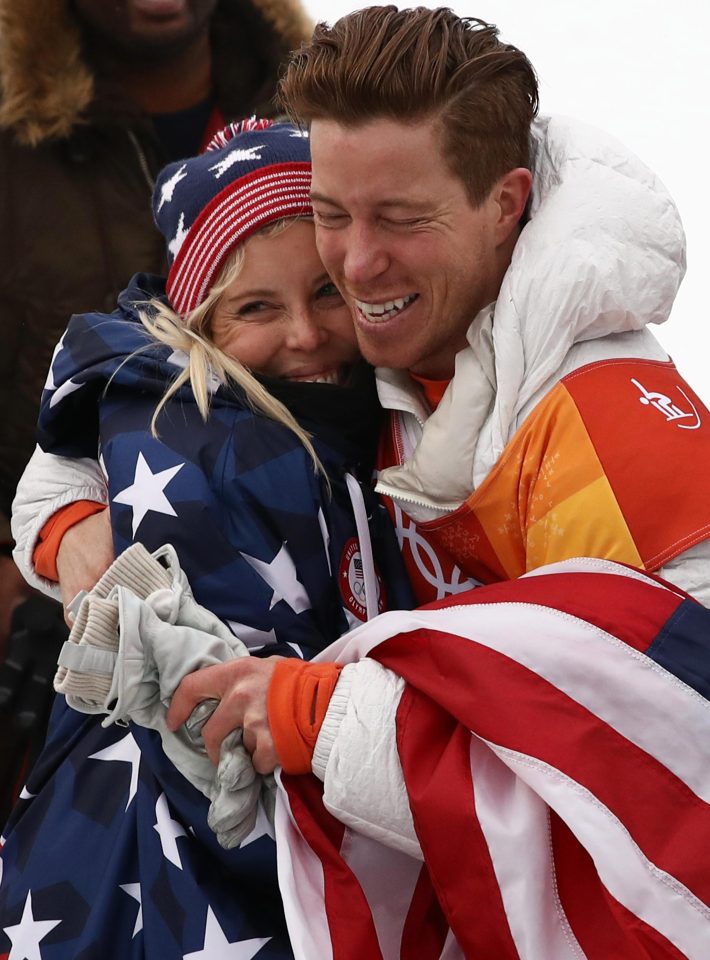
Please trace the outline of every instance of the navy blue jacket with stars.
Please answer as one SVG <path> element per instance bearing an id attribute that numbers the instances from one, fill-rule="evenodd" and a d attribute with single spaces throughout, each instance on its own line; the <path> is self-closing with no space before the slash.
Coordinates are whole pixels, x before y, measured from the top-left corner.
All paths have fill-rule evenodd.
<path id="1" fill-rule="evenodd" d="M 139 321 L 135 305 L 163 292 L 159 279 L 140 274 L 120 299 L 116 313 L 75 316 L 56 351 L 41 408 L 39 441 L 46 450 L 72 457 L 100 455 L 107 477 L 116 552 L 138 539 L 152 550 L 166 542 L 174 544 L 197 600 L 220 615 L 255 652 L 311 656 L 364 616 L 362 567 L 346 472 L 360 478 L 380 585 L 380 609 L 413 605 L 393 531 L 368 482 L 380 422 L 371 372 L 364 366 L 355 371 L 352 385 L 268 383 L 308 431 L 330 479 L 332 496 L 297 437 L 283 426 L 253 412 L 235 389 L 218 388 L 205 424 L 186 385 L 158 418 L 159 440 L 149 434 L 154 408 L 184 359 L 152 341 Z M 292 957 L 277 885 L 274 844 L 262 811 L 254 831 L 236 850 L 222 851 L 206 824 L 207 802 L 166 759 L 156 733 L 135 726 L 102 728 L 99 718 L 76 713 L 57 697 L 46 745 L 4 833 L 0 895 L 0 957 L 16 945 L 37 943 L 35 956 L 66 960 L 119 956 L 133 960 L 181 960 L 185 957 L 235 957 L 282 960 Z"/>

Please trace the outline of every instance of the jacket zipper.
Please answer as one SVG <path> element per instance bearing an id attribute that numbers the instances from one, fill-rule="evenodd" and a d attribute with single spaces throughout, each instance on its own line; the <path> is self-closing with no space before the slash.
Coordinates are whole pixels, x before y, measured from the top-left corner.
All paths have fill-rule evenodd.
<path id="1" fill-rule="evenodd" d="M 401 493 L 401 491 L 390 488 L 378 481 L 375 486 L 375 492 L 380 495 L 385 495 L 395 502 L 400 504 L 407 503 L 444 513 L 450 514 L 456 512 L 462 504 L 452 506 L 435 503 L 419 498 Z"/>
<path id="2" fill-rule="evenodd" d="M 430 509 L 447 513 L 452 513 L 456 511 L 459 505 L 452 507 L 432 503 L 422 499 L 418 499 L 412 496 L 403 495 L 400 491 L 394 491 L 378 480 L 375 485 L 375 492 L 388 497 L 397 503 L 408 503 Z M 393 425 L 393 434 L 395 451 L 398 462 L 395 466 L 402 466 L 404 459 L 404 445 L 402 435 L 402 412 L 397 410 Z M 424 427 L 424 422 L 412 412 L 420 427 Z"/>
<path id="3" fill-rule="evenodd" d="M 145 180 L 152 194 L 155 187 L 155 180 L 151 173 L 145 154 L 135 134 L 132 130 L 128 129 L 126 132 L 136 152 L 139 165 Z"/>

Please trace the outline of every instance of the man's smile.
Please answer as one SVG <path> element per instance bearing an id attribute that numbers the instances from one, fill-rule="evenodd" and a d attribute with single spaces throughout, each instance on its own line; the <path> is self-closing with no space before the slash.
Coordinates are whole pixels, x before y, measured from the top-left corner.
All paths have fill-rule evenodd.
<path id="1" fill-rule="evenodd" d="M 377 323 L 389 320 L 395 316 L 417 299 L 419 295 L 414 293 L 400 298 L 378 302 L 369 302 L 352 298 L 357 309 L 364 319 L 373 323 Z"/>

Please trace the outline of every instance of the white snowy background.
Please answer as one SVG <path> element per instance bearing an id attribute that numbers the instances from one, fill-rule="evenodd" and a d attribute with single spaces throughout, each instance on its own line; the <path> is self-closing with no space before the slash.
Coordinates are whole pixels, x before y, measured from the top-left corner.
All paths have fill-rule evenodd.
<path id="1" fill-rule="evenodd" d="M 497 24 L 503 38 L 525 51 L 537 70 L 540 82 L 542 112 L 571 114 L 612 132 L 638 154 L 661 178 L 678 204 L 686 231 L 688 268 L 669 322 L 653 330 L 697 393 L 710 406 L 710 151 L 710 4 L 705 0 L 596 0 L 592 3 L 557 0 L 461 0 L 448 4 L 460 15 L 476 16 Z M 368 4 L 344 0 L 304 0 L 312 18 L 331 22 L 349 11 Z M 433 7 L 443 4 L 429 1 L 422 6 Z M 401 9 L 414 3 L 396 3 Z"/>

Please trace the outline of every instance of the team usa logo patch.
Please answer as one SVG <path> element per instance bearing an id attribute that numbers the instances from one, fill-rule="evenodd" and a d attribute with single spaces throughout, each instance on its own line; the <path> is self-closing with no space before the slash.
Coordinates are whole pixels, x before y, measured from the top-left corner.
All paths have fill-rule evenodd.
<path id="1" fill-rule="evenodd" d="M 355 538 L 351 538 L 345 545 L 341 557 L 338 580 L 342 597 L 346 607 L 356 618 L 363 622 L 367 620 L 366 599 L 366 590 L 362 559 L 360 551 L 359 541 Z M 375 570 L 377 585 L 377 604 L 378 612 L 382 612 L 385 607 L 385 592 L 379 572 Z"/>

